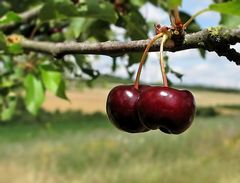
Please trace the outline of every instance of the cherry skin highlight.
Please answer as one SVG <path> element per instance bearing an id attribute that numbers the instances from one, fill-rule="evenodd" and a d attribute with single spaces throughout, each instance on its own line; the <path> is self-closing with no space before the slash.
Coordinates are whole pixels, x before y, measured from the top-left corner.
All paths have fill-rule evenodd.
<path id="1" fill-rule="evenodd" d="M 139 98 L 138 103 L 138 113 L 140 120 L 147 128 L 152 129 L 160 129 L 162 132 L 172 134 L 179 134 L 183 132 L 190 127 L 194 118 L 195 112 L 195 101 L 192 93 L 186 90 L 179 90 L 168 87 L 152 86 L 154 87 L 149 87 L 142 91 Z"/>
<path id="2" fill-rule="evenodd" d="M 107 114 L 110 120 L 118 129 L 131 133 L 136 133 L 145 132 L 149 130 L 144 126 L 143 126 L 138 117 L 137 107 L 137 103 L 139 98 L 139 94 L 149 86 L 145 85 L 140 85 L 138 90 L 132 85 L 121 85 L 113 88 L 108 95 L 107 99 L 106 108 Z"/>

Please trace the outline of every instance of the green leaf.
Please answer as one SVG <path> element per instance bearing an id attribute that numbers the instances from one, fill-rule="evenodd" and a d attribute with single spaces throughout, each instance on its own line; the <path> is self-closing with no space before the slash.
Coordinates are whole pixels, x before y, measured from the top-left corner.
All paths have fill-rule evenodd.
<path id="1" fill-rule="evenodd" d="M 146 2 L 145 0 L 134 0 L 133 2 L 132 0 L 132 4 L 139 7 L 143 6 Z"/>
<path id="2" fill-rule="evenodd" d="M 64 18 L 74 17 L 78 16 L 79 12 L 78 14 L 77 8 L 74 4 L 68 1 L 64 1 L 66 2 L 57 3 L 56 5 L 56 9 L 58 13 L 58 14 Z"/>
<path id="3" fill-rule="evenodd" d="M 75 6 L 71 3 L 69 1 L 65 2 L 61 2 L 47 1 L 49 2 L 45 3 L 40 12 L 40 14 L 39 16 L 42 21 L 47 21 L 55 19 L 63 18 L 67 18 L 77 16 L 78 14 L 78 10 L 77 12 L 76 6 Z"/>
<path id="4" fill-rule="evenodd" d="M 5 121 L 10 120 L 13 116 L 15 112 L 16 108 L 17 100 L 16 101 L 16 96 L 12 95 L 7 97 L 6 96 L 6 101 L 4 101 L 8 104 L 7 105 L 3 105 L 2 108 L 1 114 L 0 115 L 0 119 L 1 121 Z"/>
<path id="5" fill-rule="evenodd" d="M 7 12 L 1 19 L 0 17 L 0 25 L 3 24 L 7 24 L 13 22 L 20 22 L 21 21 L 21 17 L 15 13 L 11 11 Z"/>
<path id="6" fill-rule="evenodd" d="M 19 54 L 23 53 L 23 50 L 21 45 L 17 43 L 16 44 L 12 44 L 8 45 L 7 50 L 9 53 L 14 54 Z"/>
<path id="7" fill-rule="evenodd" d="M 42 21 L 46 21 L 57 18 L 57 12 L 55 7 L 55 3 L 52 1 L 48 1 L 50 2 L 45 3 L 43 7 L 41 9 L 39 16 Z"/>
<path id="8" fill-rule="evenodd" d="M 87 7 L 87 12 L 84 14 L 87 16 L 94 18 L 100 19 L 111 23 L 115 23 L 116 22 L 118 17 L 117 14 L 114 9 L 113 5 L 111 3 L 103 1 L 104 2 L 99 3 L 98 1 L 94 0 L 88 0 L 86 1 Z"/>
<path id="9" fill-rule="evenodd" d="M 24 81 L 24 85 L 26 93 L 25 99 L 24 99 L 27 110 L 31 113 L 35 115 L 36 115 L 39 110 L 41 106 L 44 101 L 45 95 L 45 93 L 42 82 L 35 76 L 31 74 L 28 74 Z"/>
<path id="10" fill-rule="evenodd" d="M 42 65 L 41 68 L 41 75 L 45 88 L 52 92 L 57 96 L 63 99 L 69 100 L 68 99 L 65 92 L 65 83 L 62 74 L 62 72 L 54 68 L 50 65 Z"/>
<path id="11" fill-rule="evenodd" d="M 80 35 L 85 29 L 87 23 L 86 19 L 80 17 L 78 18 L 73 18 L 68 29 L 69 31 L 70 32 L 71 32 L 74 38 L 78 38 Z"/>
<path id="12" fill-rule="evenodd" d="M 220 17 L 222 17 L 220 23 L 222 25 L 224 25 L 230 27 L 236 27 L 240 25 L 240 17 L 238 16 L 228 15 L 224 14 Z"/>
<path id="13" fill-rule="evenodd" d="M 201 48 L 197 49 L 199 50 L 200 55 L 204 60 L 206 57 L 206 50 L 205 50 Z"/>
<path id="14" fill-rule="evenodd" d="M 209 7 L 209 9 L 215 11 L 225 14 L 240 16 L 240 0 L 232 0 L 234 1 L 224 2 L 226 3 L 211 4 Z"/>
<path id="15" fill-rule="evenodd" d="M 182 2 L 182 0 L 168 0 L 167 3 L 168 8 L 171 9 L 178 8 L 176 7 L 181 6 Z"/>
<path id="16" fill-rule="evenodd" d="M 6 39 L 5 35 L 1 32 L 0 33 L 0 54 L 1 52 L 1 51 L 5 50 L 7 47 L 6 43 Z"/>
<path id="17" fill-rule="evenodd" d="M 124 18 L 127 24 L 126 25 L 127 33 L 131 38 L 132 40 L 147 39 L 148 35 L 147 34 L 147 24 L 145 20 L 142 16 L 138 11 L 134 11 L 125 16 Z M 140 25 L 142 26 L 139 26 Z"/>
<path id="18" fill-rule="evenodd" d="M 108 41 L 109 39 L 108 35 L 108 31 L 110 31 L 110 27 L 108 22 L 101 20 L 94 20 L 94 21 L 90 23 L 92 24 L 86 24 L 87 28 L 84 33 L 84 36 L 87 36 L 88 38 L 93 37 L 97 40 L 101 42 Z M 102 31 L 99 31 L 100 30 Z"/>

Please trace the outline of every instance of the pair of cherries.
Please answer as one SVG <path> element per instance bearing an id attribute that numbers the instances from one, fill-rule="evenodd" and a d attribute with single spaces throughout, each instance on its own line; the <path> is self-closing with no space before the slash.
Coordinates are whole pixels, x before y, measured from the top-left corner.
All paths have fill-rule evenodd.
<path id="1" fill-rule="evenodd" d="M 195 101 L 192 93 L 186 90 L 180 90 L 168 87 L 160 86 L 139 85 L 138 89 L 133 85 L 120 85 L 113 88 L 110 92 L 107 98 L 107 102 L 106 107 L 108 116 L 110 120 L 118 129 L 131 133 L 136 133 L 145 132 L 151 130 L 160 129 L 162 132 L 170 134 L 179 134 L 183 132 L 190 127 L 194 118 L 195 112 Z"/>
<path id="2" fill-rule="evenodd" d="M 107 102 L 106 107 L 108 116 L 110 120 L 117 128 L 130 133 L 134 133 L 147 132 L 145 131 L 160 129 L 162 132 L 170 134 L 180 134 L 190 127 L 193 121 L 195 113 L 195 101 L 192 93 L 186 90 L 180 90 L 168 87 L 168 83 L 166 75 L 163 53 L 163 49 L 165 42 L 173 36 L 173 32 L 169 29 L 165 27 L 161 27 L 154 38 L 149 43 L 145 49 L 141 59 L 136 78 L 134 85 L 121 85 L 116 87 L 111 90 L 107 98 Z M 159 38 L 161 38 L 160 51 L 160 63 L 163 81 L 163 86 L 159 86 L 139 85 L 140 74 L 148 52 L 150 48 Z"/>

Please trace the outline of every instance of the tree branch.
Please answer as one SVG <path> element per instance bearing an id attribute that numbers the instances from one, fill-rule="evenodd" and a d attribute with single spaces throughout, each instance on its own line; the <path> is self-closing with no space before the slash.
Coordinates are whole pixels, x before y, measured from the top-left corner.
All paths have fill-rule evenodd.
<path id="1" fill-rule="evenodd" d="M 131 52 L 142 52 L 146 46 L 149 42 L 149 40 L 143 40 L 124 42 L 111 41 L 105 42 L 94 43 L 86 42 L 78 43 L 80 42 L 65 42 L 61 43 L 43 42 L 25 39 L 22 39 L 21 44 L 24 49 L 28 51 L 41 52 L 41 53 L 53 55 L 55 57 L 61 57 L 67 54 L 93 54 L 115 56 L 123 55 L 123 54 Z M 238 65 L 240 65 L 240 54 L 235 51 L 235 54 L 230 57 L 228 52 L 230 49 L 230 45 L 235 45 L 236 43 L 240 43 L 240 28 L 233 29 L 220 27 L 214 27 L 190 34 L 187 34 L 183 43 L 179 46 L 174 46 L 174 43 L 169 41 L 165 46 L 164 50 L 173 52 L 183 50 L 189 49 L 200 48 L 210 51 L 215 51 L 218 55 L 222 56 L 226 56 L 230 61 L 234 61 Z M 160 41 L 153 45 L 150 51 L 159 51 Z"/>
<path id="2" fill-rule="evenodd" d="M 36 7 L 20 14 L 19 15 L 21 18 L 21 23 L 17 22 L 12 22 L 8 24 L 0 25 L 0 31 L 6 32 L 16 28 L 22 24 L 22 23 L 26 23 L 37 17 L 42 7 L 42 5 L 40 5 Z"/>

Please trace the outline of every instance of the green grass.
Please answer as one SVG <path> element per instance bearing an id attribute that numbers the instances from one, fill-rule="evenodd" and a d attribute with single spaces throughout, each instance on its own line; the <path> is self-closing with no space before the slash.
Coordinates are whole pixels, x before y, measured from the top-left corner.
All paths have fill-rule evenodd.
<path id="1" fill-rule="evenodd" d="M 87 115 L 77 112 L 70 112 L 51 114 L 43 113 L 41 117 L 37 121 L 26 115 L 16 118 L 14 122 L 5 124 L 0 126 L 0 182 L 22 182 L 26 183 L 30 182 L 59 183 L 63 182 L 72 183 L 76 182 L 85 183 L 120 183 L 124 182 L 129 183 L 176 183 L 200 183 L 204 182 L 219 183 L 223 183 L 227 182 L 231 183 L 240 182 L 240 122 L 239 124 L 240 115 L 232 116 L 223 116 L 219 115 L 211 118 L 205 117 L 197 117 L 193 125 L 188 131 L 181 135 L 176 136 L 172 135 L 166 135 L 157 131 L 153 131 L 140 134 L 130 134 L 122 132 L 114 128 L 108 121 L 105 115 L 101 114 Z"/>

